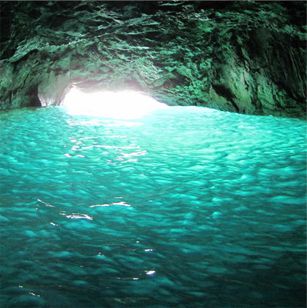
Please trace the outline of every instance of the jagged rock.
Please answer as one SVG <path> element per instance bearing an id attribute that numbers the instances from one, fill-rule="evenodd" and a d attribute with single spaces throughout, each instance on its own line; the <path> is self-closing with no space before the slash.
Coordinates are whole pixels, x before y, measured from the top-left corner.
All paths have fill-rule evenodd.
<path id="1" fill-rule="evenodd" d="M 251 114 L 266 114 L 301 117 L 305 117 L 306 85 L 305 2 L 197 2 L 171 1 L 149 2 L 34 2 L 1 2 L 0 69 L 0 109 L 26 106 L 59 104 L 71 84 L 89 90 L 97 88 L 133 88 L 147 92 L 162 102 L 181 105 L 200 105 L 225 110 Z"/>

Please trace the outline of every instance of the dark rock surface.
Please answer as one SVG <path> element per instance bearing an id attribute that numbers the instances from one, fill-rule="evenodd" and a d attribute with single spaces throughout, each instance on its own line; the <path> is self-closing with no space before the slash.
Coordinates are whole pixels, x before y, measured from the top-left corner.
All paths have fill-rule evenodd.
<path id="1" fill-rule="evenodd" d="M 84 89 L 106 88 L 133 88 L 147 92 L 164 103 L 184 105 L 200 105 L 225 110 L 251 114 L 266 114 L 301 117 L 305 117 L 306 83 L 306 35 L 305 31 L 306 11 L 305 2 L 187 2 L 180 1 L 134 2 L 59 2 L 54 1 L 34 2 L 0 2 L 1 15 L 0 56 L 0 109 L 28 106 L 58 104 L 73 83 Z"/>

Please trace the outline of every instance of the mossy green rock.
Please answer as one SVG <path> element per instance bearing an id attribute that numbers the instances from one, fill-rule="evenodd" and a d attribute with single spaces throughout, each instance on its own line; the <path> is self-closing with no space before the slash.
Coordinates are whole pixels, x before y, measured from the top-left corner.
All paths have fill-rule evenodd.
<path id="1" fill-rule="evenodd" d="M 1 2 L 0 69 L 1 73 L 0 88 L 0 109 L 17 107 L 59 104 L 72 83 L 84 89 L 98 89 L 131 88 L 144 91 L 163 102 L 181 105 L 198 105 L 242 113 L 305 117 L 306 85 L 305 2 L 187 2 L 181 1 L 137 2 Z"/>

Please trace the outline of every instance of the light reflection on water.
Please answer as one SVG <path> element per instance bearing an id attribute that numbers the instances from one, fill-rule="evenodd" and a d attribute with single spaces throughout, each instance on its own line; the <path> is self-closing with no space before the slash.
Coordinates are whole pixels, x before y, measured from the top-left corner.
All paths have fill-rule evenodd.
<path id="1" fill-rule="evenodd" d="M 142 119 L 126 121 L 94 117 L 69 116 L 60 108 L 30 110 L 24 109 L 0 114 L 0 130 L 2 145 L 0 149 L 0 200 L 1 248 L 0 252 L 1 282 L 0 307 L 64 307 L 71 305 L 78 307 L 174 305 L 220 307 L 303 307 L 305 299 L 305 238 L 306 122 L 293 119 L 245 116 L 198 108 L 175 107 L 162 110 Z"/>

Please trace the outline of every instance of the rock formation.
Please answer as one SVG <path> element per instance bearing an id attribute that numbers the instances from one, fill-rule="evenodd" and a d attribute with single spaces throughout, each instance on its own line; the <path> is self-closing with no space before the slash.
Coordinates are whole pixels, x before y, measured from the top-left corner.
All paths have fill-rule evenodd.
<path id="1" fill-rule="evenodd" d="M 98 88 L 110 89 L 127 88 L 137 89 L 149 93 L 161 102 L 182 105 L 198 105 L 242 113 L 305 117 L 306 83 L 306 56 L 305 33 L 306 9 L 305 2 L 265 2 L 245 1 L 239 2 L 165 1 L 149 2 L 145 1 L 117 2 L 70 2 L 51 1 L 41 2 L 9 2 L 0 2 L 1 15 L 0 56 L 0 109 L 28 106 L 44 106 L 60 103 L 67 90 L 74 84 L 80 88 L 89 91 Z"/>

